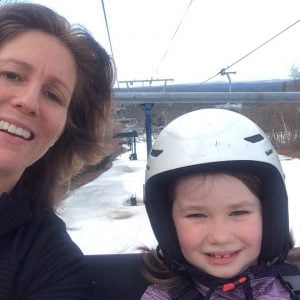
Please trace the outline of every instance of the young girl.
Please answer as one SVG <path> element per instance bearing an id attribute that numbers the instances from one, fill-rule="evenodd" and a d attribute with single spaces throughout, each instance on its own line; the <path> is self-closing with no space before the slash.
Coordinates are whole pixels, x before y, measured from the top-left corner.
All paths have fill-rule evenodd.
<path id="1" fill-rule="evenodd" d="M 143 295 L 141 299 L 189 299 L 256 299 L 260 300 L 277 299 L 296 299 L 281 277 L 281 269 L 292 244 L 289 232 L 288 215 L 288 202 L 283 173 L 277 153 L 262 130 L 246 117 L 232 111 L 220 109 L 203 109 L 186 114 L 171 122 L 159 135 L 150 153 L 146 172 L 145 203 L 152 227 L 158 241 L 157 250 L 147 250 L 144 256 L 146 278 L 152 283 Z"/>

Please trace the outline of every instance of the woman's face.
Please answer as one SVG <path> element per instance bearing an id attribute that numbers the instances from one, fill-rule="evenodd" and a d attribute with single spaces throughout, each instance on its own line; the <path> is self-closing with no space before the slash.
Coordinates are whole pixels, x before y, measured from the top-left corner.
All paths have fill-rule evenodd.
<path id="1" fill-rule="evenodd" d="M 260 252 L 262 236 L 262 217 L 260 201 L 248 188 L 243 182 L 232 176 L 219 174 L 220 175 L 209 175 L 205 177 L 199 175 L 195 175 L 185 178 L 178 182 L 175 188 L 175 195 L 172 213 L 180 245 L 185 258 L 193 265 L 207 273 L 214 276 L 224 278 L 231 278 L 241 273 L 252 264 L 255 263 Z"/>
<path id="2" fill-rule="evenodd" d="M 4 44 L 0 49 L 0 175 L 9 180 L 16 182 L 26 168 L 42 157 L 53 144 L 57 141 L 64 129 L 66 123 L 68 108 L 76 82 L 76 64 L 70 51 L 56 38 L 40 31 L 31 31 L 22 34 Z"/>

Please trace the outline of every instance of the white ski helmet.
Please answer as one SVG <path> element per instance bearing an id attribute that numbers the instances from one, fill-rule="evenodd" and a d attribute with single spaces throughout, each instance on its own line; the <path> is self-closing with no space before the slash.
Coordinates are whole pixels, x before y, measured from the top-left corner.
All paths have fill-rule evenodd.
<path id="1" fill-rule="evenodd" d="M 283 173 L 277 153 L 264 132 L 253 122 L 244 116 L 233 111 L 222 109 L 201 109 L 181 116 L 169 123 L 161 132 L 155 142 L 149 155 L 146 171 L 145 196 L 145 203 L 148 215 L 154 232 L 165 259 L 170 265 L 182 265 L 186 262 L 180 249 L 172 217 L 170 205 L 167 196 L 167 186 L 180 176 L 195 173 L 215 171 L 229 171 L 250 172 L 257 175 L 262 183 L 263 236 L 260 260 L 265 263 L 269 263 L 274 260 L 284 260 L 292 244 L 289 232 L 288 213 L 288 202 Z"/>

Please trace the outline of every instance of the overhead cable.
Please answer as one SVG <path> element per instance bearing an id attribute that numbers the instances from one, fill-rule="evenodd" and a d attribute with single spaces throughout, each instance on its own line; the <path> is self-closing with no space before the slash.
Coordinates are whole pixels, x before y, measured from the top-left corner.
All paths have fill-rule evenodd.
<path id="1" fill-rule="evenodd" d="M 180 27 L 181 26 L 184 19 L 187 13 L 190 8 L 193 1 L 194 0 L 190 0 L 190 1 L 184 13 L 179 22 L 178 26 L 177 26 L 175 31 L 168 45 L 168 46 L 165 51 L 159 63 L 154 72 L 154 76 L 157 73 L 162 63 L 166 57 L 170 48 L 171 45 Z M 153 77 L 152 75 L 151 78 Z"/>
<path id="2" fill-rule="evenodd" d="M 108 37 L 110 49 L 113 60 L 115 60 L 114 57 L 112 44 L 110 34 L 107 18 L 106 13 L 104 2 L 104 0 L 101 0 L 103 12 L 106 26 L 106 29 Z M 116 73 L 116 79 L 117 85 L 119 88 L 119 83 L 118 78 Z"/>
<path id="3" fill-rule="evenodd" d="M 238 63 L 243 60 L 247 57 L 255 52 L 259 49 L 266 45 L 266 44 L 270 42 L 276 38 L 280 35 L 294 26 L 298 23 L 300 22 L 300 20 L 297 20 L 297 21 L 293 23 L 266 41 L 248 53 L 240 58 L 230 65 L 225 68 L 223 68 L 217 73 L 201 83 L 202 84 L 203 84 L 211 80 L 217 76 L 221 74 L 222 70 L 223 72 L 227 70 Z"/>

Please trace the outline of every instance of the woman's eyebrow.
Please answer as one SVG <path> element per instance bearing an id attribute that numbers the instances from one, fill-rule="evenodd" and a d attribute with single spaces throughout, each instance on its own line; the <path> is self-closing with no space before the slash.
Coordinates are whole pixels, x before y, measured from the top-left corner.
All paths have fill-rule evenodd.
<path id="1" fill-rule="evenodd" d="M 6 59 L 0 59 L 0 63 L 10 63 L 20 66 L 22 68 L 30 71 L 34 69 L 32 65 L 24 61 L 19 60 L 14 58 L 10 58 Z"/>
<path id="2" fill-rule="evenodd" d="M 49 82 L 51 84 L 58 84 L 62 86 L 71 94 L 72 94 L 72 92 L 68 86 L 65 82 L 56 77 L 52 77 L 54 76 L 50 77 Z"/>
<path id="3" fill-rule="evenodd" d="M 34 69 L 34 67 L 30 64 L 24 61 L 19 60 L 14 58 L 10 58 L 8 59 L 0 59 L 0 66 L 2 62 L 3 63 L 11 63 L 16 65 L 27 71 L 32 72 Z M 57 83 L 61 85 L 66 89 L 67 89 L 70 94 L 72 94 L 72 92 L 66 83 L 57 77 L 53 76 L 51 76 L 49 81 L 50 83 L 57 84 Z"/>

